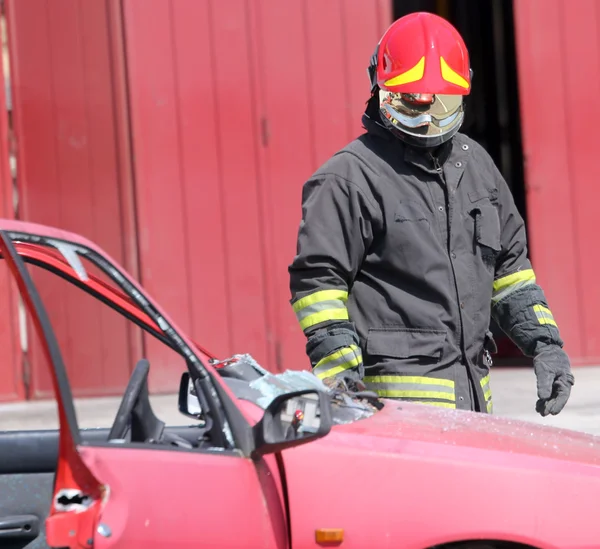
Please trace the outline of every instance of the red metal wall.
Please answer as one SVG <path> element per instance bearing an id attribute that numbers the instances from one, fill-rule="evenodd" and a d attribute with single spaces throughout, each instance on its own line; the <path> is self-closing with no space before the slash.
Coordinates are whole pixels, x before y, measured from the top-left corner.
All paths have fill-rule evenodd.
<path id="1" fill-rule="evenodd" d="M 18 148 L 19 217 L 77 231 L 97 241 L 134 273 L 195 338 L 222 355 L 249 351 L 269 369 L 305 368 L 304 340 L 289 306 L 287 267 L 294 255 L 302 183 L 321 162 L 361 131 L 360 119 L 367 93 L 366 65 L 378 37 L 391 20 L 390 1 L 339 0 L 282 2 L 278 0 L 52 0 L 7 0 L 12 68 L 13 105 Z M 594 130 L 600 120 L 597 29 L 600 7 L 592 0 L 580 0 L 577 10 L 568 10 L 566 0 L 532 0 L 514 3 L 526 166 L 530 243 L 533 262 L 575 363 L 599 362 L 600 348 L 595 311 L 600 303 L 600 289 L 595 283 L 595 194 L 598 186 Z M 76 396 L 112 393 L 123 387 L 140 346 L 117 322 L 67 296 L 45 278 L 41 284 L 72 374 Z M 0 331 L 0 345 L 13 351 L 12 366 L 0 365 L 0 401 L 25 396 L 15 310 Z M 11 188 L 6 159 L 7 120 L 0 93 L 0 206 L 4 215 L 11 216 Z M 147 350 L 153 366 L 152 389 L 163 391 L 176 389 L 174 367 L 151 341 Z M 50 386 L 34 342 L 30 342 L 31 397 L 48 396 Z M 13 309 L 17 298 L 0 275 L 0 294 Z M 86 342 L 84 355 L 71 350 L 74 337 Z M 572 97 L 586 110 L 575 112 Z"/>
<path id="2" fill-rule="evenodd" d="M 18 290 L 14 284 L 5 264 L 1 261 L 0 268 L 0 301 L 2 305 L 3 316 L 0 325 L 0 349 L 2 349 L 2 361 L 0 361 L 0 402 L 22 399 L 25 393 L 23 379 L 23 359 L 19 337 L 18 322 Z M 0 70 L 0 214 L 3 218 L 14 219 L 14 197 L 12 175 L 10 167 L 9 151 L 13 148 L 10 133 L 4 75 Z"/>
<path id="3" fill-rule="evenodd" d="M 127 194 L 131 187 L 126 160 L 120 157 L 127 149 L 122 142 L 124 117 L 122 112 L 121 83 L 118 44 L 111 33 L 111 22 L 116 13 L 106 1 L 54 0 L 50 3 L 36 0 L 7 0 L 14 116 L 18 152 L 19 218 L 56 226 L 81 233 L 97 242 L 122 263 L 132 268 L 133 240 L 128 228 L 132 214 Z M 42 295 L 54 323 L 76 396 L 113 393 L 123 387 L 133 366 L 130 351 L 133 344 L 123 321 L 116 321 L 105 308 L 65 291 L 64 283 L 49 275 L 36 273 Z M 30 330 L 29 362 L 31 370 L 31 398 L 46 397 L 52 394 L 47 368 Z"/>
<path id="4" fill-rule="evenodd" d="M 600 4 L 594 0 L 578 0 L 576 9 L 565 0 L 527 0 L 514 3 L 525 163 L 530 246 L 533 264 L 564 337 L 567 349 L 576 364 L 600 363 L 600 337 L 597 311 L 600 307 L 600 289 L 596 275 L 600 267 L 600 257 L 597 252 L 598 216 L 595 199 L 599 193 L 600 167 L 597 162 L 598 150 L 597 129 L 600 123 L 600 72 L 600 49 L 598 44 Z"/>
<path id="5" fill-rule="evenodd" d="M 231 0 L 124 0 L 124 9 L 134 149 L 142 282 L 196 339 L 222 355 L 248 351 L 269 369 L 306 368 L 304 341 L 289 305 L 287 267 L 294 255 L 296 233 L 300 216 L 300 191 L 303 182 L 324 159 L 360 132 L 360 118 L 368 92 L 366 65 L 380 34 L 391 19 L 387 1 L 376 1 L 366 9 L 363 0 L 301 1 L 296 2 Z M 177 380 L 158 348 L 149 342 L 154 373 L 153 386 L 162 390 L 174 389 Z"/>
<path id="6" fill-rule="evenodd" d="M 294 256 L 302 183 L 321 162 L 361 131 L 360 118 L 368 92 L 366 66 L 378 37 L 391 20 L 390 0 L 377 0 L 366 6 L 362 0 L 347 0 L 282 2 L 277 0 L 51 0 L 7 0 L 16 135 L 18 146 L 19 217 L 76 231 L 94 240 L 125 265 L 162 302 L 178 323 L 198 340 L 221 355 L 249 351 L 269 369 L 306 368 L 304 340 L 289 305 L 287 266 Z M 141 356 L 140 344 L 113 317 L 62 288 L 61 283 L 42 273 L 35 274 L 57 332 L 77 396 L 115 393 L 124 386 L 135 357 Z M 158 392 L 177 389 L 179 367 L 151 341 L 145 342 L 152 365 L 151 389 Z M 34 339 L 28 351 L 32 398 L 50 396 L 50 383 Z M 13 363 L 3 375 L 2 399 L 24 397 L 20 357 L 15 346 Z M 0 333 L 0 343 L 18 345 L 12 324 Z M 0 113 L 0 148 L 4 132 Z M 0 294 L 7 290 L 0 277 Z"/>

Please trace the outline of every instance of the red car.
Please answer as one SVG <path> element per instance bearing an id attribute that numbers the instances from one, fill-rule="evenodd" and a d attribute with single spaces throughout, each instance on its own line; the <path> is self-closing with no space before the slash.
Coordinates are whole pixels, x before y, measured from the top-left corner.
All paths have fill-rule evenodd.
<path id="1" fill-rule="evenodd" d="M 596 504 L 600 496 L 600 439 L 594 436 L 474 413 L 329 391 L 308 371 L 270 375 L 245 355 L 220 363 L 178 329 L 154 300 L 103 251 L 80 236 L 38 225 L 0 220 L 0 252 L 16 281 L 43 342 L 52 372 L 60 419 L 60 431 L 0 432 L 0 547 L 111 548 L 201 548 L 260 547 L 266 549 L 323 547 L 362 548 L 600 548 L 600 525 Z M 62 355 L 31 273 L 32 268 L 45 270 L 92 296 L 183 358 L 187 366 L 176 407 L 193 419 L 191 426 L 167 427 L 153 412 L 148 395 L 149 361 L 139 357 L 111 429 L 79 429 Z"/>

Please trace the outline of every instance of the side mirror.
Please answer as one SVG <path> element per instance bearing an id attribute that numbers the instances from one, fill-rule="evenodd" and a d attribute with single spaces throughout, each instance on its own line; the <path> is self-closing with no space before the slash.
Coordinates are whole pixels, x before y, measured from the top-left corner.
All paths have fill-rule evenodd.
<path id="1" fill-rule="evenodd" d="M 181 377 L 180 384 L 178 402 L 178 406 L 179 412 L 188 417 L 195 419 L 201 419 L 202 411 L 196 391 L 196 390 L 188 372 L 184 372 Z"/>
<path id="2" fill-rule="evenodd" d="M 316 440 L 325 436 L 331 431 L 332 423 L 331 402 L 328 394 L 318 390 L 310 389 L 280 395 L 273 399 L 266 409 L 262 418 L 253 428 L 255 445 L 253 457 L 277 452 Z"/>

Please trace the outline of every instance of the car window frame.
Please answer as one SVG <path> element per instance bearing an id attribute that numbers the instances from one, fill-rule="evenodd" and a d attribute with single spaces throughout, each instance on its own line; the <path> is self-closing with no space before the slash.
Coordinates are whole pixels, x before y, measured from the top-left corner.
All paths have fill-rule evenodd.
<path id="1" fill-rule="evenodd" d="M 38 300 L 42 310 L 28 308 L 31 315 L 41 315 L 42 331 L 38 331 L 52 351 L 49 361 L 58 382 L 55 386 L 56 399 L 59 404 L 59 415 L 63 426 L 62 408 L 65 414 L 64 424 L 70 433 L 75 446 L 90 445 L 81 440 L 75 414 L 72 394 L 64 363 L 42 300 L 27 268 L 26 263 L 33 264 L 66 280 L 93 297 L 100 300 L 153 336 L 161 335 L 155 328 L 162 329 L 164 335 L 157 338 L 182 356 L 191 376 L 197 380 L 199 371 L 204 373 L 205 385 L 210 385 L 209 399 L 221 409 L 220 427 L 229 435 L 230 448 L 224 448 L 250 457 L 254 447 L 251 426 L 223 386 L 223 382 L 202 364 L 208 355 L 203 348 L 204 357 L 200 357 L 165 318 L 158 306 L 144 293 L 129 281 L 120 268 L 97 251 L 81 243 L 14 230 L 0 230 L 0 259 L 8 260 L 2 252 L 6 249 L 16 268 L 10 269 L 22 295 L 25 291 L 34 302 Z M 131 316 L 127 309 L 105 299 L 78 277 L 74 269 L 64 257 L 61 265 L 56 264 L 51 269 L 49 258 L 57 259 L 58 255 L 63 255 L 56 242 L 74 248 L 109 278 L 124 294 L 120 295 L 115 290 L 91 273 L 87 275 L 106 288 L 125 303 L 133 304 L 138 313 Z M 23 244 L 29 244 L 31 249 L 38 249 L 37 259 L 18 252 L 19 247 L 23 253 Z M 157 321 L 152 318 L 152 311 L 156 311 Z M 146 448 L 142 445 L 135 444 L 133 448 Z M 26 277 L 20 271 L 22 267 L 26 273 Z M 116 447 L 107 442 L 105 446 Z M 93 446 L 104 445 L 95 442 Z"/>

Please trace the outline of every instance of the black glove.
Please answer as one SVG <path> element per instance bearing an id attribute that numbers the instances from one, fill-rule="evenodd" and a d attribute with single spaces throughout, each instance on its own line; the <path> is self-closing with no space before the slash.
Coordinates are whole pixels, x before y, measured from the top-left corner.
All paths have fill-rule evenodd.
<path id="1" fill-rule="evenodd" d="M 541 416 L 557 415 L 564 407 L 570 396 L 571 388 L 574 383 L 574 377 L 571 372 L 569 357 L 559 345 L 545 345 L 537 349 L 533 359 L 534 371 L 537 378 L 537 386 L 538 400 L 536 404 L 536 410 Z"/>

